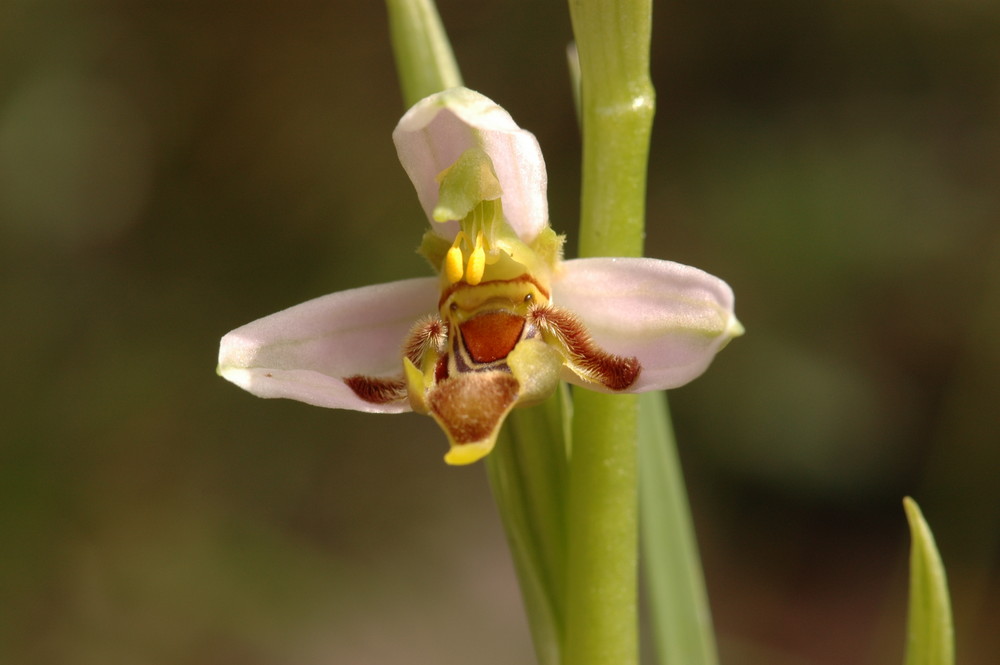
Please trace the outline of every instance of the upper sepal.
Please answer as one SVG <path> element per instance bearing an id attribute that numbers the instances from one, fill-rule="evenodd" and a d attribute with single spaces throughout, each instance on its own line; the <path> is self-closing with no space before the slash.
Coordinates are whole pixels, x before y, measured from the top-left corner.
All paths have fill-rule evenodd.
<path id="1" fill-rule="evenodd" d="M 400 374 L 401 346 L 414 321 L 433 312 L 438 293 L 438 279 L 427 277 L 352 289 L 314 299 L 255 321 L 234 330 L 223 337 L 220 344 L 218 374 L 259 397 L 294 399 L 318 406 L 373 412 L 401 412 L 411 410 L 405 399 L 381 404 L 363 400 L 343 382 L 345 378 L 358 375 L 374 377 L 396 376 Z"/>
<path id="2" fill-rule="evenodd" d="M 735 316 L 733 291 L 724 281 L 696 268 L 672 262 L 649 258 L 591 258 L 565 261 L 553 284 L 552 304 L 575 313 L 597 345 L 611 354 L 637 358 L 641 367 L 637 379 L 625 392 L 640 392 L 680 387 L 702 374 L 717 353 L 733 338 L 744 332 Z M 603 389 L 567 368 L 564 379 L 591 389 Z"/>
<path id="3" fill-rule="evenodd" d="M 542 152 L 534 135 L 520 128 L 505 110 L 487 97 L 466 88 L 453 88 L 424 98 L 406 112 L 392 134 L 401 164 L 411 180 L 427 216 L 431 220 L 438 201 L 439 189 L 438 174 L 453 165 L 465 151 L 471 148 L 481 148 L 489 156 L 503 192 L 501 198 L 504 215 L 523 242 L 531 243 L 548 224 L 548 214 L 546 194 L 547 178 Z M 449 239 L 454 237 L 458 229 L 457 222 L 451 221 L 445 223 L 431 222 L 436 231 Z"/>

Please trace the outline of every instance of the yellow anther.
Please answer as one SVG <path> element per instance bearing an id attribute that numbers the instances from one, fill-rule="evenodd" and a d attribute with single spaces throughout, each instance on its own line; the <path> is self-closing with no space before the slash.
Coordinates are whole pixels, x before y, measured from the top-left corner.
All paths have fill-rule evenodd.
<path id="1" fill-rule="evenodd" d="M 458 231 L 452 245 L 446 254 L 444 264 L 444 273 L 450 285 L 460 282 L 463 278 L 465 271 L 465 256 L 461 246 L 468 245 L 467 237 L 464 232 Z"/>
<path id="2" fill-rule="evenodd" d="M 464 273 L 464 257 L 461 249 L 457 246 L 452 246 L 447 252 L 444 265 L 445 273 L 449 283 L 453 284 L 461 281 Z"/>
<path id="3" fill-rule="evenodd" d="M 480 283 L 484 274 L 486 259 L 485 252 L 482 245 L 482 232 L 477 237 L 476 245 L 470 256 L 466 270 L 466 280 L 469 284 L 474 286 Z"/>

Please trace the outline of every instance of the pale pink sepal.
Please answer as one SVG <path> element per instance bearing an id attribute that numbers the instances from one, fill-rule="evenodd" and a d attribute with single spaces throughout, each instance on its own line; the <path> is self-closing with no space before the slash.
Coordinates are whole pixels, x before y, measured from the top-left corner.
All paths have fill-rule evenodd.
<path id="1" fill-rule="evenodd" d="M 427 277 L 352 289 L 317 298 L 257 320 L 234 330 L 223 337 L 220 344 L 218 374 L 259 397 L 293 399 L 319 406 L 385 413 L 410 411 L 407 401 L 379 405 L 360 400 L 343 382 L 343 378 L 358 374 L 373 376 L 402 376 L 402 345 L 409 330 L 416 320 L 435 311 L 440 284 L 437 278 Z"/>
<path id="2" fill-rule="evenodd" d="M 600 347 L 617 355 L 638 357 L 642 368 L 636 383 L 628 392 L 641 392 L 679 387 L 700 375 L 729 340 L 744 332 L 734 314 L 734 297 L 731 289 L 724 281 L 696 268 L 672 262 L 648 258 L 591 258 L 566 261 L 561 265 L 561 273 L 553 283 L 553 305 L 573 312 L 579 317 Z M 563 378 L 584 387 L 595 389 L 593 384 L 582 381 L 567 370 Z"/>
<path id="3" fill-rule="evenodd" d="M 466 88 L 454 88 L 424 98 L 406 112 L 392 134 L 400 161 L 415 188 L 422 206 L 429 220 L 437 203 L 439 183 L 434 179 L 443 170 L 452 165 L 465 150 L 479 146 L 490 156 L 503 192 L 501 199 L 504 215 L 522 240 L 529 243 L 548 225 L 547 193 L 547 177 L 542 153 L 534 135 L 518 127 L 507 111 L 485 96 Z M 454 222 L 441 223 L 431 220 L 432 226 L 439 234 L 451 240 L 457 232 L 459 226 Z"/>

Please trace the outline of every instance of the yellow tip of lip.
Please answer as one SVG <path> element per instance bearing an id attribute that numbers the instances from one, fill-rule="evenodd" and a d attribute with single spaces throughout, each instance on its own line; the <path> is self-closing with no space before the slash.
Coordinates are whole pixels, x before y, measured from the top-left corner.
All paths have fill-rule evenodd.
<path id="1" fill-rule="evenodd" d="M 444 460 L 447 464 L 455 466 L 466 465 L 473 463 L 483 458 L 491 451 L 494 446 L 494 441 L 484 441 L 480 442 L 457 445 L 453 445 L 446 455 L 444 456 Z"/>

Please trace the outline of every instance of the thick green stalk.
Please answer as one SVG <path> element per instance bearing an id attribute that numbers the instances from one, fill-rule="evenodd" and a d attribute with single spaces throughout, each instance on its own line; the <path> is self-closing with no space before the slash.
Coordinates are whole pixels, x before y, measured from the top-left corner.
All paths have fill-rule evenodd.
<path id="1" fill-rule="evenodd" d="M 387 0 L 391 38 L 405 106 L 411 106 L 424 97 L 446 89 L 462 85 L 461 75 L 439 15 L 433 0 Z"/>
<path id="2" fill-rule="evenodd" d="M 638 659 L 637 598 L 637 576 L 636 415 L 635 400 L 630 397 L 601 395 L 577 390 L 574 395 L 574 446 L 570 472 L 568 576 L 565 665 L 634 665 Z"/>
<path id="3" fill-rule="evenodd" d="M 634 397 L 575 391 L 573 439 L 569 500 L 569 541 L 565 665 L 633 665 L 638 662 L 637 589 L 637 406 Z M 570 0 L 569 4 L 580 61 L 583 141 L 583 172 L 579 247 L 581 256 L 638 256 L 642 254 L 648 145 L 655 100 L 648 73 L 651 14 L 651 0 Z"/>
<path id="4" fill-rule="evenodd" d="M 583 175 L 580 250 L 581 256 L 640 256 L 643 250 L 645 211 L 646 173 L 650 134 L 655 107 L 655 95 L 648 73 L 651 20 L 651 0 L 569 0 L 580 64 L 583 141 Z"/>

